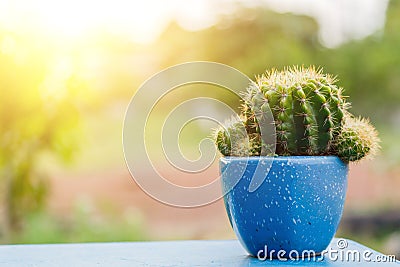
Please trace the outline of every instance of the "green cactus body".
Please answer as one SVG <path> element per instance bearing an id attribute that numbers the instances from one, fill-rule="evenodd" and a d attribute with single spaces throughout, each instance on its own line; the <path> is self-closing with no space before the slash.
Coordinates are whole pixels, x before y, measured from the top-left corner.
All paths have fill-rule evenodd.
<path id="1" fill-rule="evenodd" d="M 325 91 L 320 84 L 316 85 L 312 82 L 305 87 L 306 92 L 311 95 L 310 99 L 310 103 L 312 106 L 312 110 L 317 111 L 315 114 L 315 121 L 317 125 L 317 129 L 313 129 L 317 132 L 319 138 L 317 140 L 317 150 L 322 153 L 325 152 L 329 148 L 334 136 L 333 129 L 338 128 L 339 124 L 334 125 L 333 118 L 331 115 L 332 110 L 335 108 L 335 105 L 331 105 L 327 100 L 335 96 L 331 95 L 331 91 L 329 87 L 325 87 Z M 343 118 L 340 112 L 337 117 L 338 122 Z M 324 94 L 323 92 L 327 92 Z"/>
<path id="2" fill-rule="evenodd" d="M 357 161 L 365 157 L 371 156 L 375 155 L 379 148 L 379 140 L 376 129 L 370 124 L 368 120 L 360 118 L 355 118 L 348 114 L 345 119 L 342 130 L 336 139 L 335 146 L 337 151 L 337 155 L 345 162 L 353 161 Z"/>
<path id="3" fill-rule="evenodd" d="M 335 136 L 340 130 L 341 122 L 346 106 L 344 98 L 341 95 L 341 90 L 334 84 L 335 80 L 322 72 L 311 67 L 312 68 L 292 68 L 279 72 L 275 71 L 269 72 L 257 79 L 258 87 L 249 87 L 249 92 L 245 101 L 255 113 L 260 112 L 259 108 L 260 94 L 251 91 L 257 90 L 262 93 L 261 95 L 270 106 L 274 116 L 275 121 L 277 145 L 276 152 L 279 155 L 321 155 L 328 154 L 333 140 Z"/>
<path id="4" fill-rule="evenodd" d="M 218 149 L 224 156 L 236 156 L 240 157 L 249 156 L 259 156 L 261 152 L 261 148 L 262 144 L 259 134 L 253 133 L 247 134 L 246 130 L 242 121 L 238 121 L 236 122 L 230 123 L 227 127 L 218 129 L 215 134 L 215 138 Z"/>
<path id="5" fill-rule="evenodd" d="M 266 90 L 264 95 L 268 100 L 272 108 L 271 109 L 275 119 L 276 135 L 279 144 L 277 147 L 277 155 L 284 155 L 297 152 L 297 151 L 294 120 L 292 104 L 293 102 L 293 96 L 288 92 L 287 88 L 282 87 L 278 87 L 277 90 Z"/>
<path id="6" fill-rule="evenodd" d="M 225 156 L 229 156 L 231 153 L 231 140 L 229 135 L 227 131 L 223 129 L 221 129 L 217 131 L 215 135 L 215 142 L 219 151 Z"/>

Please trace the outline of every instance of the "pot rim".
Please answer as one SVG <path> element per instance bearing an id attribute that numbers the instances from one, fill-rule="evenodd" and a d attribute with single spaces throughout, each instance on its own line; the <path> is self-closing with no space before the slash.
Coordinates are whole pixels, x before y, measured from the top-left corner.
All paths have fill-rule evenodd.
<path id="1" fill-rule="evenodd" d="M 306 163 L 326 161 L 336 161 L 340 160 L 343 164 L 344 162 L 338 156 L 334 155 L 328 155 L 324 156 L 253 156 L 245 157 L 225 156 L 220 158 L 219 161 L 226 163 L 231 162 L 235 162 L 244 161 L 250 163 L 255 163 L 261 161 L 290 161 L 292 160 L 296 162 Z"/>

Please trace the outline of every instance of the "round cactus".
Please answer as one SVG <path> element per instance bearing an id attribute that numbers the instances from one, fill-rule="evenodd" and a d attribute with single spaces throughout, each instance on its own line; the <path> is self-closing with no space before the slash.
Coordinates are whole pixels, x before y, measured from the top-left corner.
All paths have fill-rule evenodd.
<path id="1" fill-rule="evenodd" d="M 276 128 L 276 153 L 279 155 L 321 155 L 328 154 L 335 136 L 340 130 L 343 114 L 346 110 L 347 104 L 341 93 L 342 89 L 335 85 L 336 80 L 329 75 L 323 74 L 321 69 L 299 67 L 294 67 L 279 71 L 273 70 L 257 78 L 257 86 L 250 86 L 245 97 L 244 114 L 246 118 L 246 126 L 253 129 L 248 132 L 259 132 L 259 126 L 256 122 L 256 113 L 262 113 L 265 106 L 269 105 L 273 114 Z"/>
<path id="2" fill-rule="evenodd" d="M 377 132 L 367 119 L 359 118 L 354 118 L 349 114 L 345 116 L 341 132 L 337 135 L 335 143 L 335 147 L 337 154 L 342 160 L 346 162 L 353 161 L 357 161 L 365 157 L 370 157 L 376 154 L 379 149 L 379 140 Z"/>
<path id="3" fill-rule="evenodd" d="M 230 123 L 224 127 L 220 127 L 215 133 L 215 137 L 214 137 L 218 150 L 225 156 L 236 156 L 240 157 L 249 156 L 260 156 L 261 152 L 262 142 L 259 134 L 255 133 L 247 134 L 246 130 L 242 121 Z"/>

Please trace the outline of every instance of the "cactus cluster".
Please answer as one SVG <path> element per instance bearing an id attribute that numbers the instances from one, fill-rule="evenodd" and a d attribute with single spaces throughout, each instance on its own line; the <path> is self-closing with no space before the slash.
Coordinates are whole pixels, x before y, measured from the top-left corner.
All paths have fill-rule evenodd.
<path id="1" fill-rule="evenodd" d="M 376 130 L 367 120 L 353 117 L 348 111 L 349 104 L 342 94 L 343 89 L 336 85 L 336 79 L 328 74 L 324 74 L 321 70 L 312 66 L 308 68 L 302 67 L 287 68 L 282 71 L 272 70 L 258 77 L 255 83 L 250 86 L 244 96 L 244 102 L 242 108 L 241 121 L 228 124 L 216 131 L 215 138 L 216 144 L 220 152 L 225 156 L 246 156 L 281 155 L 337 155 L 344 161 L 356 161 L 377 151 L 379 147 L 379 141 Z M 272 152 L 265 148 L 265 142 L 263 142 L 260 119 L 270 109 L 272 113 L 275 129 L 276 149 Z"/>

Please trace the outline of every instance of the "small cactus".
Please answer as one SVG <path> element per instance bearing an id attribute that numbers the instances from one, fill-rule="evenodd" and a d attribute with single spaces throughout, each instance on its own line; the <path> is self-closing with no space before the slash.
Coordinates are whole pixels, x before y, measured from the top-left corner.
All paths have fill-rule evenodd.
<path id="1" fill-rule="evenodd" d="M 312 66 L 308 68 L 302 67 L 287 68 L 282 71 L 272 70 L 261 76 L 257 77 L 256 83 L 250 85 L 244 97 L 240 122 L 230 123 L 227 127 L 216 130 L 215 141 L 220 152 L 225 156 L 303 155 L 337 155 L 344 161 L 356 161 L 366 156 L 374 154 L 379 148 L 379 141 L 376 130 L 367 120 L 353 117 L 347 110 L 350 104 L 345 101 L 346 97 L 342 95 L 342 89 L 336 85 L 336 79 L 328 74 L 324 74 L 321 70 Z M 262 129 L 270 125 L 263 125 L 271 121 L 275 127 L 276 148 L 273 152 L 265 143 Z M 269 120 L 262 117 L 274 116 Z"/>
<path id="2" fill-rule="evenodd" d="M 346 162 L 353 161 L 357 161 L 365 157 L 371 157 L 375 155 L 380 148 L 378 134 L 374 127 L 370 123 L 367 119 L 361 118 L 355 118 L 349 114 L 346 115 L 343 123 L 342 130 L 336 138 L 335 143 L 335 147 L 337 154 L 342 160 Z"/>
<path id="3" fill-rule="evenodd" d="M 225 156 L 236 156 L 240 157 L 247 156 L 260 156 L 262 144 L 261 139 L 259 134 L 253 133 L 247 134 L 246 130 L 242 121 L 229 122 L 225 128 L 220 128 L 215 132 L 215 136 L 214 138 L 219 151 Z"/>

